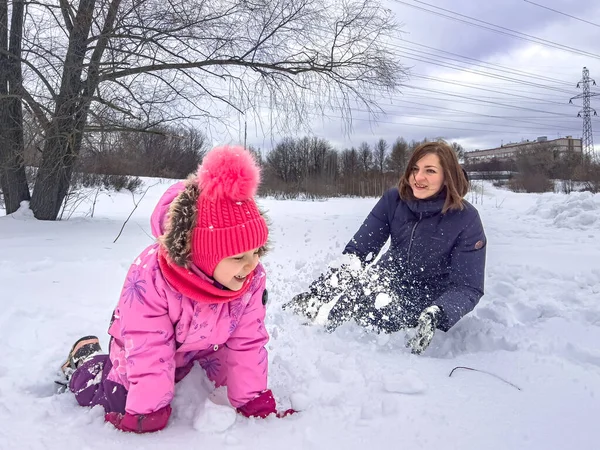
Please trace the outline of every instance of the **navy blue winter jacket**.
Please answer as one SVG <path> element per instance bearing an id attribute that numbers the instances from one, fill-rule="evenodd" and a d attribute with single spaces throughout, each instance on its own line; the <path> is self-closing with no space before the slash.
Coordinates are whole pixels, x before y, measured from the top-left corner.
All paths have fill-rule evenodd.
<path id="1" fill-rule="evenodd" d="M 445 190 L 432 199 L 404 201 L 400 198 L 398 188 L 392 188 L 383 195 L 343 252 L 356 255 L 365 263 L 370 257 L 375 258 L 391 236 L 390 248 L 382 255 L 377 264 L 393 274 L 394 287 L 404 298 L 412 292 L 419 292 L 410 302 L 417 302 L 416 309 L 420 311 L 431 305 L 438 305 L 444 313 L 444 318 L 438 327 L 446 331 L 474 308 L 484 293 L 484 281 L 486 246 L 486 239 L 478 211 L 469 203 L 464 200 L 464 209 L 441 212 L 445 201 Z"/>

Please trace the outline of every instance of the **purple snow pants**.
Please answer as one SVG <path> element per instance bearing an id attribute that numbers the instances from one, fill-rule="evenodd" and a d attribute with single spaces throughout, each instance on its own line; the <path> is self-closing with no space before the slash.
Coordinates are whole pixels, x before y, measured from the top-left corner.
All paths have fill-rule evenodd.
<path id="1" fill-rule="evenodd" d="M 125 410 L 127 395 L 128 392 L 122 384 L 106 379 L 112 367 L 112 362 L 107 354 L 95 356 L 81 365 L 73 374 L 69 383 L 69 388 L 75 395 L 77 402 L 82 406 L 87 406 L 92 407 L 98 405 L 102 405 L 106 412 L 116 412 L 125 414 Z M 175 383 L 179 382 L 191 371 L 194 361 L 193 359 L 186 366 L 177 368 L 175 372 Z"/>
<path id="2" fill-rule="evenodd" d="M 74 393 L 77 401 L 82 406 L 91 406 L 102 405 L 106 412 L 113 412 L 125 413 L 127 391 L 123 385 L 107 379 L 106 378 L 112 366 L 112 362 L 106 353 L 105 355 L 98 355 L 81 365 L 73 374 L 70 380 L 69 385 L 70 390 Z"/>

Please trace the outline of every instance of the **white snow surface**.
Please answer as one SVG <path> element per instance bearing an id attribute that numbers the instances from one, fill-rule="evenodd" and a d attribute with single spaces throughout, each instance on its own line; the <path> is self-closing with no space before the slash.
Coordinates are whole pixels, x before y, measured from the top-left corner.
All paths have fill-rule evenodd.
<path id="1" fill-rule="evenodd" d="M 556 449 L 597 450 L 600 412 L 600 196 L 585 193 L 532 195 L 510 193 L 487 185 L 478 207 L 488 236 L 486 294 L 474 311 L 446 333 L 438 332 L 422 356 L 414 356 L 404 347 L 405 333 L 375 336 L 350 323 L 327 335 L 320 326 L 305 326 L 300 318 L 282 310 L 281 305 L 306 288 L 339 254 L 378 199 L 344 198 L 318 202 L 259 199 L 272 221 L 273 251 L 263 259 L 268 275 L 269 300 L 267 323 L 270 334 L 270 383 L 281 409 L 293 406 L 301 412 L 285 418 L 247 419 L 223 409 L 221 392 L 211 393 L 201 368 L 196 368 L 177 386 L 170 423 L 164 431 L 148 435 L 125 434 L 104 423 L 102 408 L 80 408 L 70 393 L 56 394 L 53 380 L 72 343 L 82 335 L 97 334 L 105 348 L 108 342 L 107 326 L 129 265 L 143 248 L 151 243 L 149 217 L 156 202 L 169 184 L 163 180 L 148 192 L 116 243 L 112 243 L 133 206 L 129 192 L 99 197 L 93 218 L 85 217 L 91 207 L 83 202 L 70 221 L 44 222 L 35 220 L 25 206 L 15 215 L 0 218 L 1 345 L 0 372 L 0 449 L 164 449 L 168 448 L 295 449 L 455 449 L 459 450 Z M 460 365 L 483 371 L 458 370 L 449 378 L 450 371 Z"/>

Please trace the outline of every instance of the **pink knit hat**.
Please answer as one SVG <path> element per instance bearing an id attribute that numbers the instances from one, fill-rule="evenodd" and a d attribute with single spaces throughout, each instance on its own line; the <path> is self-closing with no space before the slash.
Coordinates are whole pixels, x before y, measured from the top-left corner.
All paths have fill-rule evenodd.
<path id="1" fill-rule="evenodd" d="M 192 232 L 191 243 L 191 260 L 205 274 L 212 277 L 216 266 L 222 259 L 264 246 L 268 237 L 268 227 L 253 199 L 256 193 L 260 180 L 260 170 L 251 154 L 242 147 L 226 146 L 214 148 L 204 158 L 197 175 L 199 191 L 196 225 Z"/>

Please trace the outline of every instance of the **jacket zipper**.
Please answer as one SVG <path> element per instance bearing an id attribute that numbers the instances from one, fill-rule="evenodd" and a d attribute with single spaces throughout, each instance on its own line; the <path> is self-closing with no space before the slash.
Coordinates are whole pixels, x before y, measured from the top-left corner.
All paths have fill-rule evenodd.
<path id="1" fill-rule="evenodd" d="M 410 258 L 413 240 L 414 240 L 414 234 L 416 229 L 418 225 L 422 219 L 422 212 L 421 214 L 420 212 L 418 221 L 415 224 L 412 229 L 411 234 L 408 251 L 407 262 L 407 264 L 410 264 Z"/>

